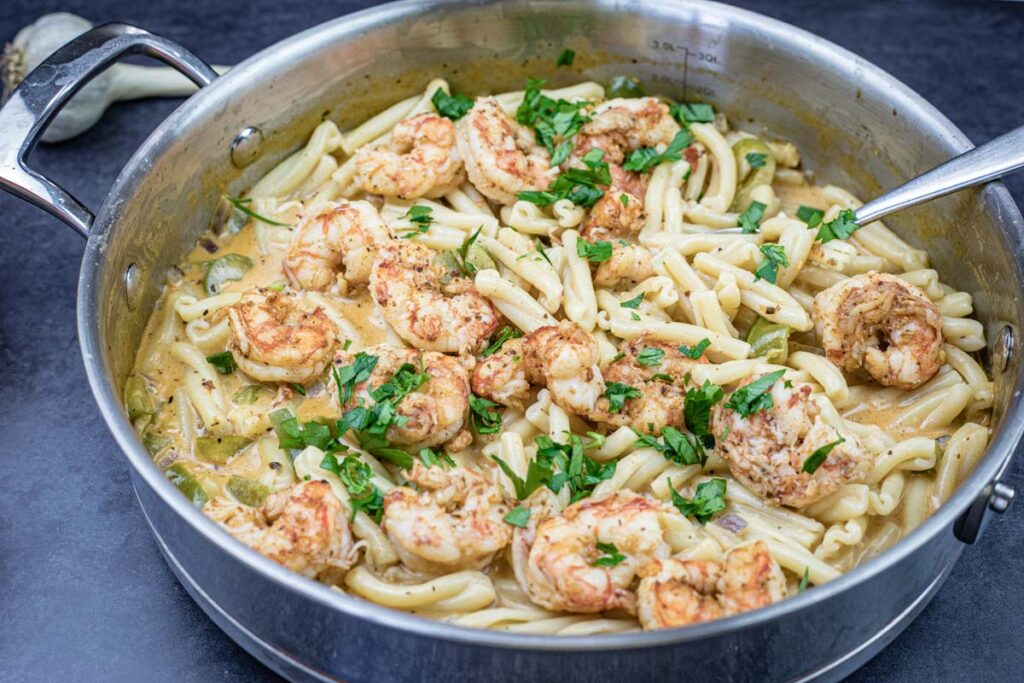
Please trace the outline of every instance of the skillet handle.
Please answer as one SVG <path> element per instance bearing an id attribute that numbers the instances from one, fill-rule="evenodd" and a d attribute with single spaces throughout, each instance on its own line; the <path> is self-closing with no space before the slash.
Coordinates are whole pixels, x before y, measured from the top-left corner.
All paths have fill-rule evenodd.
<path id="1" fill-rule="evenodd" d="M 156 58 L 177 69 L 200 87 L 210 84 L 218 75 L 209 65 L 179 45 L 142 29 L 121 23 L 108 23 L 96 27 L 76 38 L 53 53 L 24 79 L 0 110 L 0 188 L 36 205 L 62 220 L 83 237 L 88 237 L 94 214 L 67 191 L 28 167 L 25 161 L 45 129 L 67 101 L 93 78 L 125 54 L 144 54 Z"/>

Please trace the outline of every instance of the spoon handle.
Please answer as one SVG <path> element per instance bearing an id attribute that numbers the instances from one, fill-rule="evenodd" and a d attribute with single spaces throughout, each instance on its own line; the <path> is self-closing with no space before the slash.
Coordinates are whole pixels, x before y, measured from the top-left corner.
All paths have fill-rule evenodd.
<path id="1" fill-rule="evenodd" d="M 858 208 L 855 212 L 857 223 L 863 225 L 882 218 L 896 211 L 940 197 L 964 188 L 989 181 L 1024 167 L 1024 125 L 966 152 L 903 184 Z"/>

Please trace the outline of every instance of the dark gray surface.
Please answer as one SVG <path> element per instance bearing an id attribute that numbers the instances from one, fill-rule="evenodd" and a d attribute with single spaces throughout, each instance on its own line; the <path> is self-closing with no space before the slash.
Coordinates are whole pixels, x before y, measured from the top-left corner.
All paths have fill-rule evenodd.
<path id="1" fill-rule="evenodd" d="M 145 680 L 150 681 L 271 680 L 275 677 L 218 631 L 186 595 L 162 561 L 135 502 L 125 466 L 94 405 L 85 378 L 75 333 L 74 298 L 82 242 L 49 215 L 0 193 L 0 429 L 5 445 L 0 454 L 0 680 Z M 1024 47 L 1024 3 L 899 3 L 777 2 L 745 0 L 737 3 L 811 30 L 868 58 L 922 93 L 976 141 L 983 141 L 1024 122 Z M 861 681 L 1020 678 L 1024 593 L 1024 508 L 1019 504 L 991 526 L 978 546 L 967 549 L 945 588 L 905 634 L 853 678 Z M 0 40 L 9 40 L 19 28 L 47 11 L 69 10 L 97 21 L 116 19 L 134 22 L 186 45 L 211 62 L 231 64 L 297 31 L 374 2 L 285 3 L 262 0 L 210 0 L 185 4 L 174 0 L 79 2 L 4 0 L 0 4 Z M 155 101 L 116 105 L 96 128 L 73 142 L 39 150 L 34 158 L 41 168 L 64 182 L 88 205 L 97 206 L 123 162 L 176 103 Z M 1019 203 L 1024 196 L 1024 176 L 1008 183 Z M 1011 472 L 1011 484 L 1024 491 L 1023 465 Z"/>

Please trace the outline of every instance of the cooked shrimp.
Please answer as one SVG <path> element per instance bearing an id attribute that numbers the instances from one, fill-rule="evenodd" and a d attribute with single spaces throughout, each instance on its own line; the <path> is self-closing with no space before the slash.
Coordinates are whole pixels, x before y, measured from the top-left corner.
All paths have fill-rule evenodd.
<path id="1" fill-rule="evenodd" d="M 721 402 L 715 408 L 713 419 L 713 434 L 720 435 L 717 444 L 720 453 L 729 463 L 732 474 L 746 486 L 767 501 L 794 507 L 803 507 L 835 491 L 840 485 L 862 480 L 872 465 L 872 455 L 862 448 L 854 434 L 845 432 L 841 433 L 824 421 L 817 405 L 810 397 L 811 385 L 793 382 L 788 386 L 781 379 L 772 385 L 768 393 L 773 401 L 771 407 L 744 417 Z M 840 440 L 813 474 L 803 471 L 804 462 L 818 449 Z M 756 380 L 758 376 L 750 376 L 744 385 Z"/>
<path id="2" fill-rule="evenodd" d="M 557 326 L 547 326 L 539 328 L 526 337 L 523 347 L 523 354 L 527 379 L 534 384 L 547 387 L 554 402 L 567 411 L 587 416 L 594 410 L 600 396 L 605 390 L 605 385 L 599 366 L 599 350 L 593 337 L 575 323 L 563 321 Z"/>
<path id="3" fill-rule="evenodd" d="M 405 476 L 418 488 L 398 487 L 388 492 L 384 499 L 384 516 L 382 525 L 402 562 L 412 570 L 433 573 L 444 573 L 455 570 L 484 568 L 509 542 L 512 530 L 502 519 L 508 511 L 500 487 L 477 471 L 461 467 L 447 469 L 437 466 L 428 468 L 416 461 Z"/>
<path id="4" fill-rule="evenodd" d="M 471 280 L 460 277 L 453 278 L 445 285 L 441 279 L 447 276 L 447 269 L 435 258 L 436 254 L 428 247 L 406 240 L 391 240 L 380 249 L 370 276 L 370 291 L 375 301 L 383 310 L 383 316 L 399 336 L 418 349 L 449 353 L 473 352 L 481 348 L 498 326 L 500 315 L 491 302 L 477 291 Z"/>
<path id="5" fill-rule="evenodd" d="M 372 404 L 371 391 L 391 380 L 404 366 L 411 366 L 412 373 L 425 373 L 428 377 L 423 383 L 403 397 L 394 408 L 402 424 L 391 423 L 385 437 L 393 444 L 418 448 L 433 447 L 454 439 L 463 428 L 468 408 L 469 385 L 467 372 L 457 359 L 440 353 L 426 352 L 382 344 L 364 349 L 363 353 L 377 358 L 376 364 L 368 380 L 355 385 L 353 395 L 345 408 L 349 409 L 361 403 Z M 334 365 L 339 368 L 355 363 L 355 354 L 343 350 L 335 356 Z M 329 391 L 337 399 L 337 385 L 331 381 Z"/>
<path id="6" fill-rule="evenodd" d="M 629 342 L 620 349 L 623 355 L 604 369 L 603 375 L 606 382 L 616 382 L 630 386 L 640 391 L 642 395 L 636 398 L 627 399 L 620 412 L 611 412 L 609 400 L 603 397 L 590 417 L 596 421 L 616 426 L 631 426 L 635 431 L 659 434 L 666 425 L 679 429 L 683 427 L 683 413 L 686 385 L 690 383 L 690 373 L 696 364 L 708 362 L 705 357 L 695 360 L 688 358 L 676 346 L 644 335 Z"/>
<path id="7" fill-rule="evenodd" d="M 638 589 L 638 616 L 645 630 L 684 626 L 712 620 L 767 606 L 786 597 L 786 581 L 781 569 L 762 541 L 751 544 L 734 548 L 727 553 L 723 562 L 708 560 L 683 560 L 673 559 L 654 561 L 640 569 L 641 580 Z"/>
<path id="8" fill-rule="evenodd" d="M 530 384 L 527 380 L 524 353 L 526 340 L 522 338 L 507 340 L 498 351 L 492 355 L 478 360 L 471 373 L 471 385 L 474 394 L 500 404 L 521 409 L 529 397 Z"/>
<path id="9" fill-rule="evenodd" d="M 203 512 L 233 536 L 253 549 L 289 569 L 311 578 L 331 581 L 354 564 L 357 554 L 348 521 L 349 515 L 345 504 L 336 497 L 328 483 L 323 481 L 306 481 L 270 495 L 261 508 L 247 507 L 226 498 L 218 497 L 211 500 L 203 507 Z"/>
<path id="10" fill-rule="evenodd" d="M 600 103 L 589 112 L 590 120 L 580 131 L 581 142 L 589 141 L 594 146 L 599 147 L 605 151 L 605 161 L 621 165 L 630 151 L 643 147 L 654 147 L 669 144 L 680 130 L 678 123 L 673 119 L 667 105 L 653 97 L 636 98 L 617 98 Z"/>
<path id="11" fill-rule="evenodd" d="M 849 278 L 817 294 L 812 310 L 818 336 L 826 353 L 827 358 L 848 372 L 863 368 L 882 385 L 910 389 L 921 385 L 935 375 L 944 362 L 942 320 L 938 308 L 915 286 L 893 275 L 873 272 Z"/>
<path id="12" fill-rule="evenodd" d="M 532 131 L 509 118 L 494 97 L 481 97 L 476 100 L 474 106 L 457 124 L 457 147 L 464 161 L 469 180 L 477 190 L 490 199 L 503 204 L 511 204 L 516 200 L 518 192 L 531 190 L 546 189 L 559 171 L 550 166 L 550 158 L 545 149 L 537 145 Z"/>
<path id="13" fill-rule="evenodd" d="M 541 523 L 560 514 L 561 507 L 554 493 L 546 486 L 541 486 L 532 493 L 528 498 L 521 502 L 520 506 L 528 508 L 530 513 L 525 526 L 513 528 L 510 550 L 510 561 L 514 575 L 518 583 L 525 591 L 528 584 L 528 572 L 530 551 L 536 539 L 537 530 Z"/>
<path id="14" fill-rule="evenodd" d="M 364 201 L 338 201 L 313 206 L 302 218 L 283 263 L 283 270 L 293 284 L 302 289 L 323 290 L 338 282 L 344 294 L 349 287 L 367 283 L 377 248 L 390 238 L 389 230 L 372 204 Z"/>
<path id="15" fill-rule="evenodd" d="M 598 265 L 593 281 L 596 287 L 614 288 L 624 284 L 633 285 L 655 275 L 651 254 L 646 248 L 638 245 L 626 245 L 614 244 L 611 257 Z"/>
<path id="16" fill-rule="evenodd" d="M 616 189 L 613 185 L 590 210 L 581 229 L 581 235 L 591 241 L 619 238 L 629 238 L 640 232 L 644 225 L 645 215 L 642 199 L 636 195 Z"/>
<path id="17" fill-rule="evenodd" d="M 463 164 L 456 147 L 455 125 L 450 119 L 431 113 L 424 113 L 402 121 L 394 127 L 389 145 L 375 148 L 362 147 L 355 156 L 359 184 L 366 193 L 409 199 L 441 196 L 463 180 Z"/>
<path id="18" fill-rule="evenodd" d="M 237 365 L 248 375 L 263 382 L 285 382 L 302 383 L 313 379 L 323 372 L 339 340 L 339 331 L 321 307 L 310 304 L 302 294 L 289 291 L 278 292 L 263 288 L 248 290 L 228 311 L 231 333 L 231 345 Z"/>
<path id="19" fill-rule="evenodd" d="M 680 515 L 672 506 L 652 498 L 628 491 L 620 491 L 598 499 L 589 498 L 569 506 L 559 515 L 540 522 L 529 553 L 525 574 L 526 583 L 523 587 L 535 603 L 548 609 L 590 614 L 615 608 L 636 614 L 636 595 L 630 588 L 640 568 L 653 560 L 667 558 L 671 551 L 664 538 L 664 517 Z M 598 544 L 611 544 L 622 559 L 611 566 L 595 565 L 595 561 L 607 552 L 598 548 Z"/>

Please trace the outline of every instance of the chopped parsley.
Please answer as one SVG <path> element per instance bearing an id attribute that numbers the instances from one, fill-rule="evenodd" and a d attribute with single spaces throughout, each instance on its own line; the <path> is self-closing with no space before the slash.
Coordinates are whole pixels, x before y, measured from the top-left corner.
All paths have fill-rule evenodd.
<path id="1" fill-rule="evenodd" d="M 497 403 L 470 394 L 469 399 L 471 423 L 474 430 L 479 434 L 492 434 L 500 431 L 501 425 L 501 418 L 500 414 L 491 408 L 499 407 Z"/>
<path id="2" fill-rule="evenodd" d="M 764 212 L 766 208 L 766 204 L 756 201 L 751 201 L 749 207 L 742 213 L 738 216 L 738 225 L 744 234 L 757 233 L 764 216 Z"/>
<path id="3" fill-rule="evenodd" d="M 677 133 L 664 151 L 659 153 L 654 147 L 641 147 L 632 151 L 623 166 L 624 170 L 643 173 L 648 171 L 662 163 L 680 160 L 682 151 L 693 142 L 693 135 L 686 128 Z"/>
<path id="4" fill-rule="evenodd" d="M 547 190 L 518 192 L 517 198 L 544 207 L 566 198 L 576 206 L 591 207 L 605 194 L 599 186 L 608 186 L 612 183 L 608 164 L 603 159 L 604 151 L 594 147 L 581 158 L 586 168 L 570 168 L 560 174 L 551 184 Z"/>
<path id="5" fill-rule="evenodd" d="M 368 380 L 378 361 L 378 357 L 362 352 L 355 354 L 352 364 L 340 368 L 332 367 L 332 373 L 339 391 L 339 399 L 343 410 L 352 397 L 356 385 Z"/>
<path id="6" fill-rule="evenodd" d="M 538 436 L 535 441 L 537 448 L 536 458 L 529 463 L 525 479 L 521 478 L 498 456 L 491 456 L 513 484 L 517 499 L 522 500 L 526 498 L 542 485 L 557 494 L 565 487 L 569 489 L 571 503 L 590 495 L 599 483 L 612 477 L 616 468 L 616 462 L 598 463 L 583 453 L 592 443 L 585 446 L 579 436 L 570 434 L 567 444 L 558 443 L 546 436 Z"/>
<path id="7" fill-rule="evenodd" d="M 747 417 L 759 411 L 770 409 L 773 405 L 772 397 L 769 391 L 772 385 L 785 374 L 785 370 L 779 370 L 767 374 L 752 382 L 741 387 L 734 392 L 724 407 L 735 411 L 743 417 Z"/>
<path id="8" fill-rule="evenodd" d="M 504 521 L 509 524 L 520 528 L 524 528 L 528 525 L 531 512 L 530 508 L 520 505 L 508 512 L 503 518 Z"/>
<path id="9" fill-rule="evenodd" d="M 289 450 L 301 450 L 311 446 L 326 452 L 342 452 L 349 449 L 335 439 L 329 426 L 322 421 L 314 420 L 301 424 L 291 411 L 285 407 L 270 413 L 268 418 L 278 438 L 280 447 Z"/>
<path id="10" fill-rule="evenodd" d="M 475 275 L 478 270 L 477 266 L 469 259 L 469 251 L 475 243 L 483 227 L 481 227 L 465 238 L 458 249 L 447 252 L 452 254 L 457 268 L 461 275 L 465 277 L 471 277 Z"/>
<path id="11" fill-rule="evenodd" d="M 580 238 L 576 239 L 576 249 L 578 256 L 591 262 L 604 262 L 611 258 L 612 252 L 612 244 L 608 241 L 599 240 L 592 243 Z"/>
<path id="12" fill-rule="evenodd" d="M 628 206 L 629 202 L 629 195 L 626 193 L 621 193 L 619 196 L 620 203 L 625 207 Z"/>
<path id="13" fill-rule="evenodd" d="M 809 228 L 813 228 L 817 227 L 821 224 L 824 214 L 823 210 L 804 205 L 800 205 L 796 213 L 797 218 L 807 224 Z"/>
<path id="14" fill-rule="evenodd" d="M 455 468 L 456 464 L 447 453 L 429 448 L 424 448 L 419 451 L 418 456 L 423 464 L 427 467 L 444 467 Z"/>
<path id="15" fill-rule="evenodd" d="M 778 244 L 768 243 L 760 245 L 760 250 L 764 257 L 755 269 L 754 274 L 754 280 L 763 280 L 776 285 L 779 266 L 788 267 L 789 263 L 784 246 Z"/>
<path id="16" fill-rule="evenodd" d="M 767 163 L 767 154 L 763 153 L 751 152 L 746 154 L 745 159 L 752 169 L 761 168 Z"/>
<path id="17" fill-rule="evenodd" d="M 721 387 L 706 380 L 700 388 L 692 388 L 688 390 L 684 398 L 684 423 L 687 429 L 697 437 L 705 448 L 713 448 L 715 440 L 710 431 L 710 417 L 712 408 L 724 398 L 724 391 Z"/>
<path id="18" fill-rule="evenodd" d="M 645 297 L 645 293 L 641 293 L 632 299 L 625 301 L 620 304 L 622 308 L 637 309 L 642 302 L 643 302 Z"/>
<path id="19" fill-rule="evenodd" d="M 551 154 L 551 166 L 558 166 L 567 159 L 572 150 L 572 139 L 590 119 L 580 112 L 587 102 L 569 102 L 563 99 L 554 100 L 541 92 L 545 80 L 529 78 L 525 89 L 524 98 L 516 113 L 516 119 L 519 123 L 533 128 L 537 139 Z"/>
<path id="20" fill-rule="evenodd" d="M 798 586 L 798 593 L 803 593 L 808 589 L 809 581 L 809 567 L 805 567 L 804 572 Z"/>
<path id="21" fill-rule="evenodd" d="M 715 116 L 715 111 L 712 105 L 704 103 L 681 103 L 670 106 L 670 113 L 680 124 L 701 123 L 713 123 Z"/>
<path id="22" fill-rule="evenodd" d="M 630 385 L 612 381 L 606 382 L 606 389 L 602 396 L 608 398 L 609 402 L 609 410 L 613 413 L 617 413 L 621 411 L 627 399 L 642 397 L 641 391 Z"/>
<path id="23" fill-rule="evenodd" d="M 449 95 L 442 88 L 438 88 L 432 96 L 431 101 L 439 114 L 452 120 L 457 120 L 463 117 L 472 108 L 474 103 L 472 99 L 466 95 L 460 94 Z"/>
<path id="24" fill-rule="evenodd" d="M 685 516 L 694 517 L 696 521 L 702 525 L 706 524 L 714 514 L 726 508 L 725 497 L 727 483 L 725 479 L 719 478 L 715 478 L 702 482 L 697 485 L 692 500 L 686 498 L 678 493 L 675 488 L 670 486 L 673 505 Z"/>
<path id="25" fill-rule="evenodd" d="M 252 210 L 248 205 L 252 203 L 252 198 L 238 198 L 229 196 L 225 198 L 237 210 L 249 217 L 269 225 L 288 227 L 289 224 L 279 222 L 268 218 Z"/>
<path id="26" fill-rule="evenodd" d="M 666 352 L 662 349 L 654 347 L 644 347 L 636 357 L 638 363 L 643 366 L 654 367 L 660 365 Z"/>
<path id="27" fill-rule="evenodd" d="M 566 66 L 570 66 L 574 63 L 575 53 L 572 49 L 563 49 L 556 59 L 556 67 Z"/>
<path id="28" fill-rule="evenodd" d="M 508 326 L 504 326 L 496 335 L 492 336 L 487 347 L 482 351 L 481 356 L 486 357 L 491 356 L 499 351 L 506 341 L 523 336 L 521 331 L 516 328 Z"/>
<path id="29" fill-rule="evenodd" d="M 414 224 L 414 227 L 401 237 L 405 238 L 413 238 L 420 234 L 426 233 L 434 220 L 431 207 L 420 205 L 413 205 L 403 217 L 407 219 Z"/>
<path id="30" fill-rule="evenodd" d="M 857 222 L 855 212 L 849 209 L 844 209 L 838 214 L 837 218 L 831 221 L 821 223 L 818 229 L 816 239 L 823 244 L 836 239 L 845 239 L 849 237 L 857 230 L 861 227 Z"/>
<path id="31" fill-rule="evenodd" d="M 238 368 L 230 351 L 226 351 L 208 356 L 205 359 L 216 369 L 219 374 L 226 375 L 233 373 Z"/>
<path id="32" fill-rule="evenodd" d="M 297 393 L 302 396 L 306 396 L 307 394 L 305 387 L 298 383 L 290 383 L 290 388 Z"/>
<path id="33" fill-rule="evenodd" d="M 680 345 L 678 349 L 682 354 L 691 359 L 696 360 L 700 359 L 705 351 L 710 345 L 710 340 L 704 337 L 697 345 L 692 348 L 684 344 Z"/>
<path id="34" fill-rule="evenodd" d="M 845 442 L 845 440 L 841 435 L 838 440 L 820 447 L 813 452 L 804 462 L 802 466 L 802 472 L 810 474 L 814 474 L 820 466 L 824 463 L 828 456 L 835 447 Z"/>
<path id="35" fill-rule="evenodd" d="M 320 468 L 326 471 L 332 472 L 337 475 L 348 492 L 352 508 L 350 520 L 354 520 L 357 513 L 363 511 L 379 524 L 383 514 L 383 495 L 377 486 L 372 482 L 373 472 L 370 466 L 353 455 L 346 455 L 340 464 L 335 454 L 331 453 L 326 453 L 320 464 Z"/>
<path id="36" fill-rule="evenodd" d="M 592 566 L 611 567 L 616 566 L 626 560 L 626 556 L 620 553 L 615 545 L 611 543 L 602 543 L 598 542 L 595 547 L 602 555 L 595 559 L 591 564 Z"/>
<path id="37" fill-rule="evenodd" d="M 670 426 L 662 428 L 662 442 L 650 434 L 638 434 L 638 438 L 634 445 L 638 444 L 645 447 L 655 448 L 666 460 L 683 465 L 693 465 L 698 464 L 702 466 L 706 461 L 707 457 L 702 446 L 693 436 Z"/>

